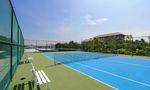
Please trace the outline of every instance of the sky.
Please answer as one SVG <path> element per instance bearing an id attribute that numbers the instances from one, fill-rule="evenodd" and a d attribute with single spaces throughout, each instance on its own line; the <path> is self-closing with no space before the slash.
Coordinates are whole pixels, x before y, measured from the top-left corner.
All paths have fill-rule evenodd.
<path id="1" fill-rule="evenodd" d="M 150 0 L 11 0 L 16 13 L 16 15 L 25 38 L 26 39 L 50 40 L 55 41 L 71 41 L 69 40 L 79 41 L 93 37 L 98 35 L 116 32 L 120 32 L 126 34 L 130 34 L 134 36 L 145 36 L 150 35 Z"/>

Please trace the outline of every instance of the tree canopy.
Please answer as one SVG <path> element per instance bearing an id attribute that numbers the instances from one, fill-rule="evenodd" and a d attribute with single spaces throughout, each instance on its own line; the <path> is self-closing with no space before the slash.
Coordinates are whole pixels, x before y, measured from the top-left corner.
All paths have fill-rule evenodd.
<path id="1" fill-rule="evenodd" d="M 73 50 L 78 50 L 92 52 L 98 52 L 109 53 L 122 54 L 135 55 L 139 55 L 150 56 L 150 37 L 148 37 L 148 41 L 143 40 L 145 39 L 133 40 L 133 39 L 132 35 L 128 35 L 124 41 L 124 39 L 110 38 L 106 39 L 108 40 L 102 40 L 99 38 L 94 38 L 93 40 L 85 41 L 81 42 L 81 44 L 77 43 L 78 42 L 71 41 L 68 43 L 58 43 L 56 44 L 56 48 L 59 50 L 63 50 L 67 51 L 68 49 L 68 51 Z"/>

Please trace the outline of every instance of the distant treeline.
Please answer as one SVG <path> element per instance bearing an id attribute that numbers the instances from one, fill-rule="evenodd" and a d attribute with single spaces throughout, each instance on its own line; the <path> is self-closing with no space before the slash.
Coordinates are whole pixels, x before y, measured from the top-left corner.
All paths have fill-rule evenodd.
<path id="1" fill-rule="evenodd" d="M 128 35 L 126 39 L 127 40 L 113 38 L 109 38 L 106 40 L 101 40 L 100 38 L 96 38 L 92 40 L 86 41 L 81 42 L 81 44 L 77 43 L 78 42 L 71 41 L 68 43 L 58 43 L 56 44 L 56 48 L 61 51 L 71 51 L 78 50 L 92 52 L 98 52 L 111 53 L 120 54 L 137 55 L 150 56 L 150 37 L 148 37 L 149 41 L 145 41 L 144 39 L 137 40 L 133 40 L 133 37 L 130 35 Z"/>

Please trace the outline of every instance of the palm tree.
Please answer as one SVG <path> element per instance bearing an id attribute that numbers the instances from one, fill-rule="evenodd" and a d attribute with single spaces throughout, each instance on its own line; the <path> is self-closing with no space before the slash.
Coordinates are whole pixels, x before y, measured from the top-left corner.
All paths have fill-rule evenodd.
<path id="1" fill-rule="evenodd" d="M 126 40 L 130 41 L 134 40 L 133 39 L 132 35 L 127 35 L 126 38 Z"/>
<path id="2" fill-rule="evenodd" d="M 150 36 L 148 36 L 149 42 L 150 45 Z"/>
<path id="3" fill-rule="evenodd" d="M 127 43 L 128 47 L 128 52 L 129 50 L 132 54 L 133 56 L 133 51 L 132 53 L 133 49 L 133 39 L 132 35 L 127 35 L 126 38 Z"/>

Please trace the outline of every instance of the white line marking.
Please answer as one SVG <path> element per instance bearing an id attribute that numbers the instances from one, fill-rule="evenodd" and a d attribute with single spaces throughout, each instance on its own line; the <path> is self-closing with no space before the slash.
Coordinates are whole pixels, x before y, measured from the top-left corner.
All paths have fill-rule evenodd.
<path id="1" fill-rule="evenodd" d="M 116 90 L 120 90 L 119 89 L 115 87 L 101 81 L 93 77 L 82 72 L 78 70 L 71 67 L 72 66 L 68 66 L 64 64 L 63 63 L 64 66 L 70 69 L 72 69 L 82 74 L 91 78 L 95 80 L 108 86 Z"/>
<path id="2" fill-rule="evenodd" d="M 78 72 L 86 76 L 90 77 L 90 78 L 95 80 L 108 86 L 116 90 L 120 90 L 119 89 L 115 87 L 101 81 L 95 78 L 84 73 L 78 70 L 64 64 L 61 64 L 68 68 Z M 47 56 L 47 55 L 43 55 L 49 59 L 50 59 L 52 58 Z"/>
<path id="3" fill-rule="evenodd" d="M 102 70 L 95 68 L 94 68 L 90 66 L 78 63 L 75 64 L 77 64 L 91 69 L 101 72 L 111 75 L 117 77 L 130 81 L 140 84 L 145 86 L 150 87 L 150 85 L 142 82 L 131 79 L 130 79 L 126 77 L 115 74 L 112 73 L 107 71 Z"/>
<path id="4" fill-rule="evenodd" d="M 88 65 L 81 64 L 76 62 L 76 64 L 90 68 L 94 70 L 102 72 L 110 75 L 118 77 L 123 79 L 137 83 L 145 86 L 150 87 L 150 85 L 142 82 L 131 79 L 126 77 L 115 74 L 113 74 L 113 73 L 102 70 L 88 66 Z M 67 66 L 68 67 L 83 74 L 89 76 L 91 78 L 103 83 L 111 87 L 116 89 L 116 88 L 103 82 L 92 77 L 77 70 L 71 67 Z M 130 64 L 133 65 L 141 66 L 143 65 L 135 64 Z M 142 66 L 145 67 L 150 68 L 147 66 Z M 127 63 L 125 64 L 129 64 L 131 63 Z M 62 64 L 65 66 L 67 65 Z M 119 62 L 122 63 L 124 62 Z M 49 57 L 48 56 L 48 58 L 49 58 Z"/>
<path id="5" fill-rule="evenodd" d="M 119 63 L 131 65 L 136 66 L 147 68 L 150 68 L 150 66 L 146 66 L 138 64 L 134 64 L 125 62 L 115 61 L 109 61 L 112 62 Z"/>

